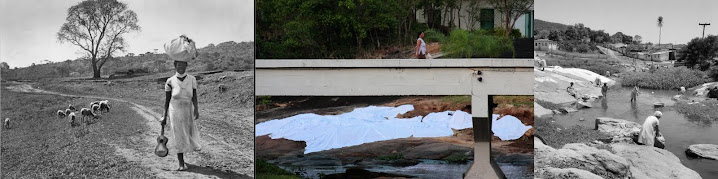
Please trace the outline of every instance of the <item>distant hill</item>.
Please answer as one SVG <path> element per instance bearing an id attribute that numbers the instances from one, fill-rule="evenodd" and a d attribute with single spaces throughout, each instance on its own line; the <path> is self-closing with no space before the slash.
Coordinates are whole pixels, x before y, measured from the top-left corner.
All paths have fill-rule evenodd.
<path id="1" fill-rule="evenodd" d="M 540 32 L 540 31 L 545 29 L 546 30 L 553 31 L 551 30 L 559 31 L 563 31 L 567 29 L 570 25 L 568 25 L 557 23 L 545 21 L 537 19 L 534 19 L 535 23 L 534 25 L 535 30 Z"/>
<path id="2" fill-rule="evenodd" d="M 211 44 L 205 47 L 198 49 L 199 57 L 188 65 L 188 72 L 194 72 L 214 70 L 250 70 L 254 69 L 254 42 L 239 42 L 230 41 L 217 44 Z M 77 59 L 36 65 L 27 67 L 8 70 L 2 69 L 2 78 L 5 80 L 34 80 L 44 78 L 52 78 L 73 76 L 78 77 L 92 77 L 92 71 L 89 63 L 89 59 Z M 115 57 L 107 62 L 102 68 L 101 75 L 104 78 L 116 72 L 121 72 L 131 70 L 135 71 L 139 70 L 154 73 L 158 73 L 170 71 L 174 70 L 173 63 L 165 53 L 158 54 L 146 53 L 132 56 Z"/>

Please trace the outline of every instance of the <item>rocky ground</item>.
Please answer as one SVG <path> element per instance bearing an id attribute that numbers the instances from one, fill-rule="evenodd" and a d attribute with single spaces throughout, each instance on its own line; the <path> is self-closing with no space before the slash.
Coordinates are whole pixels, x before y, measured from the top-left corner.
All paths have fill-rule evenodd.
<path id="1" fill-rule="evenodd" d="M 194 176 L 187 175 L 183 177 L 198 177 L 202 178 L 223 177 L 210 170 L 227 171 L 239 176 L 253 177 L 254 173 L 254 145 L 252 137 L 254 135 L 252 101 L 254 95 L 253 80 L 253 71 L 235 72 L 221 72 L 215 73 L 190 73 L 198 77 L 199 88 L 198 90 L 200 110 L 200 118 L 198 124 L 201 139 L 205 142 L 202 152 L 194 155 L 188 155 L 187 160 L 192 164 L 208 170 L 200 170 L 198 175 Z M 121 79 L 108 80 L 104 79 L 99 80 L 76 78 L 68 78 L 48 79 L 29 83 L 34 87 L 44 90 L 84 97 L 90 96 L 107 99 L 120 103 L 131 102 L 138 104 L 134 108 L 127 106 L 129 111 L 140 111 L 138 115 L 146 124 L 142 123 L 147 129 L 133 134 L 137 140 L 143 141 L 149 137 L 149 143 L 154 143 L 154 139 L 159 131 L 159 124 L 156 120 L 164 110 L 164 82 L 171 73 L 147 75 Z M 127 148 L 118 147 L 116 153 L 127 160 L 141 163 L 145 167 L 153 169 L 154 175 L 160 177 L 184 176 L 179 173 L 172 173 L 170 169 L 160 170 L 164 167 L 171 168 L 175 166 L 168 163 L 176 162 L 176 158 L 168 157 L 159 164 L 144 154 L 151 154 L 152 146 L 143 144 L 144 148 L 134 146 Z"/>
<path id="2" fill-rule="evenodd" d="M 682 165 L 680 160 L 672 153 L 666 150 L 650 146 L 638 145 L 632 139 L 640 130 L 640 125 L 634 122 L 619 119 L 601 118 L 596 120 L 596 130 L 607 135 L 600 139 L 586 143 L 572 143 L 566 144 L 561 147 L 552 147 L 547 145 L 541 140 L 535 140 L 534 148 L 536 165 L 535 174 L 536 178 L 701 178 L 698 173 Z"/>

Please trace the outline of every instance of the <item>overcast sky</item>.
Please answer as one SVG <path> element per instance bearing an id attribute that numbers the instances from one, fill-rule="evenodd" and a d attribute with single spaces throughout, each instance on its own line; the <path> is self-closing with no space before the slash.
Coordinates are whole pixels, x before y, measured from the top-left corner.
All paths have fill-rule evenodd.
<path id="1" fill-rule="evenodd" d="M 240 42 L 253 40 L 254 35 L 253 16 L 254 4 L 252 0 L 153 0 L 149 1 L 131 0 L 121 0 L 119 1 L 128 4 L 129 9 L 137 14 L 141 31 L 130 33 L 124 36 L 129 45 L 127 52 L 136 54 L 143 53 L 157 49 L 159 53 L 164 53 L 163 44 L 180 35 L 184 34 L 196 41 L 198 48 L 212 43 L 216 44 L 228 41 Z M 83 52 L 76 46 L 66 43 L 62 44 L 58 42 L 56 35 L 67 16 L 67 9 L 72 6 L 78 4 L 81 0 L 10 0 L 8 1 L 0 1 L 0 44 L 0 61 L 7 62 L 11 68 L 28 66 L 32 63 L 40 64 L 42 60 L 59 61 L 81 57 Z"/>
<path id="2" fill-rule="evenodd" d="M 657 25 L 657 17 L 663 16 L 664 24 L 662 28 L 661 43 L 687 44 L 691 39 L 702 36 L 703 29 L 698 23 L 710 23 L 711 25 L 706 27 L 705 34 L 718 35 L 718 1 L 712 0 L 536 0 L 535 5 L 535 18 L 547 21 L 571 25 L 578 23 L 582 23 L 593 30 L 604 30 L 612 35 L 619 31 L 632 36 L 638 35 L 642 36 L 644 42 L 658 43 L 659 37 L 659 29 Z"/>

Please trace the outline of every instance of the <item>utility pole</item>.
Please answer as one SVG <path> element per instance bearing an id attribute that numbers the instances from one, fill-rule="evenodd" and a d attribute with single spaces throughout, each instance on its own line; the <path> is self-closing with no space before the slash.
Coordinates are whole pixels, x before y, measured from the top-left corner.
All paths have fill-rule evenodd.
<path id="1" fill-rule="evenodd" d="M 699 23 L 699 25 L 703 26 L 703 30 L 702 39 L 704 37 L 705 33 L 705 27 L 711 24 L 709 23 Z"/>

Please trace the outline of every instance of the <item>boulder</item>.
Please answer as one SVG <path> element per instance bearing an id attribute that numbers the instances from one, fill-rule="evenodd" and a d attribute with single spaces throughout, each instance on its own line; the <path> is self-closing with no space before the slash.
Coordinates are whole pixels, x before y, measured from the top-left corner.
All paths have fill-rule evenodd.
<path id="1" fill-rule="evenodd" d="M 701 178 L 701 176 L 696 172 L 684 166 L 679 159 L 672 153 L 666 150 L 654 147 L 619 143 L 610 145 L 612 151 L 617 155 L 628 160 L 631 164 L 630 173 L 632 174 L 632 178 L 679 178 L 684 179 Z"/>
<path id="2" fill-rule="evenodd" d="M 635 122 L 625 120 L 621 119 L 616 119 L 604 117 L 600 117 L 595 120 L 595 130 L 605 133 L 611 137 L 611 143 L 626 143 L 635 144 L 634 139 L 636 139 L 641 130 L 641 125 Z"/>
<path id="3" fill-rule="evenodd" d="M 534 117 L 537 118 L 542 116 L 549 115 L 553 114 L 553 111 L 550 110 L 545 108 L 537 103 L 534 102 Z"/>
<path id="4" fill-rule="evenodd" d="M 542 169 L 538 172 L 537 177 L 538 178 L 546 178 L 575 179 L 603 179 L 603 177 L 601 177 L 590 172 L 583 170 L 575 168 L 557 168 L 547 167 L 549 168 Z"/>
<path id="5" fill-rule="evenodd" d="M 544 71 L 534 70 L 535 79 L 534 88 L 534 92 L 537 100 L 543 101 L 553 104 L 563 104 L 576 102 L 576 98 L 572 97 L 566 92 L 566 88 L 570 85 L 570 82 L 574 82 L 574 89 L 583 97 L 593 100 L 598 98 L 602 95 L 600 87 L 596 87 L 593 82 L 597 77 L 602 79 L 600 81 L 608 83 L 608 86 L 613 86 L 615 81 L 587 70 L 575 68 L 571 68 L 551 67 L 553 68 L 548 68 Z"/>
<path id="6" fill-rule="evenodd" d="M 693 144 L 695 145 L 690 145 L 686 151 L 685 151 L 688 156 L 705 158 L 714 160 L 718 160 L 718 145 L 712 144 Z"/>
<path id="7" fill-rule="evenodd" d="M 613 154 L 609 151 L 588 146 L 586 144 L 578 143 L 565 144 L 561 149 L 556 150 L 548 159 L 552 167 L 567 168 L 575 168 L 587 171 L 606 178 L 627 178 L 631 175 L 630 170 L 630 163 L 625 159 Z"/>

